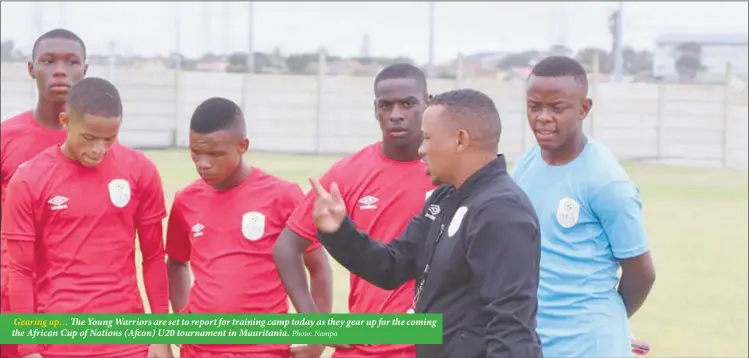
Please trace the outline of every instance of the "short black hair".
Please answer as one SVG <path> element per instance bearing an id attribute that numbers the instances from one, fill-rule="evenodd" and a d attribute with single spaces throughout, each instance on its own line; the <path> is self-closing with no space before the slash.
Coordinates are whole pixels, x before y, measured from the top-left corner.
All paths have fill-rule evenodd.
<path id="1" fill-rule="evenodd" d="M 204 101 L 198 105 L 193 114 L 190 121 L 190 130 L 198 133 L 205 134 L 212 133 L 223 130 L 233 131 L 244 136 L 246 133 L 246 127 L 243 114 L 240 107 L 232 101 L 225 98 L 217 97 L 213 97 Z"/>
<path id="2" fill-rule="evenodd" d="M 560 77 L 571 76 L 584 87 L 586 95 L 588 91 L 588 80 L 586 71 L 578 61 L 570 57 L 562 56 L 551 56 L 543 59 L 534 66 L 531 72 L 531 76 L 542 77 Z"/>
<path id="3" fill-rule="evenodd" d="M 427 87 L 426 76 L 422 70 L 415 66 L 407 63 L 396 63 L 386 67 L 377 74 L 375 78 L 374 85 L 375 93 L 378 83 L 384 80 L 406 78 L 416 80 L 417 85 L 423 89 L 426 95 Z"/>
<path id="4" fill-rule="evenodd" d="M 502 127 L 499 113 L 494 102 L 489 96 L 482 92 L 471 89 L 459 89 L 442 93 L 434 96 L 427 105 L 431 107 L 438 106 L 442 107 L 446 114 L 450 116 L 458 122 L 463 128 L 469 132 L 473 139 L 478 141 L 483 148 L 496 150 L 500 139 Z"/>
<path id="5" fill-rule="evenodd" d="M 121 117 L 123 112 L 120 94 L 114 85 L 105 79 L 93 77 L 89 77 L 80 81 L 71 88 L 68 94 L 67 101 L 67 112 L 76 114 L 82 116 L 87 114 L 111 118 Z"/>
<path id="6" fill-rule="evenodd" d="M 83 50 L 83 58 L 85 61 L 86 55 L 86 47 L 82 39 L 77 35 L 71 31 L 66 29 L 58 28 L 46 32 L 36 39 L 33 45 L 32 52 L 32 59 L 35 59 L 37 54 L 37 48 L 42 41 L 46 39 L 60 38 L 74 41 L 78 42 L 81 46 Z"/>

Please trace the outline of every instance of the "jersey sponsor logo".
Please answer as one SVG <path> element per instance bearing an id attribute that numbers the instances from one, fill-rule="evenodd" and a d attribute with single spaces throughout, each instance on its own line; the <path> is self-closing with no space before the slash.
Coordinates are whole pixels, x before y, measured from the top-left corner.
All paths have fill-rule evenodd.
<path id="1" fill-rule="evenodd" d="M 440 213 L 441 209 L 439 205 L 431 204 L 427 211 L 428 212 L 424 215 L 428 218 L 432 220 L 435 220 L 437 215 Z"/>
<path id="2" fill-rule="evenodd" d="M 67 209 L 68 207 L 67 203 L 69 199 L 66 197 L 57 195 L 49 200 L 48 199 L 48 203 L 51 205 L 50 209 L 53 210 L 60 210 Z"/>
<path id="3" fill-rule="evenodd" d="M 128 181 L 124 179 L 115 179 L 110 181 L 108 185 L 110 199 L 113 205 L 119 208 L 124 208 L 130 202 L 131 194 L 130 186 Z"/>
<path id="4" fill-rule="evenodd" d="M 192 226 L 191 230 L 193 234 L 193 237 L 200 237 L 204 235 L 203 231 L 205 227 L 201 224 L 200 223 L 196 223 L 196 224 Z"/>
<path id="5" fill-rule="evenodd" d="M 377 205 L 375 205 L 379 200 L 379 199 L 373 196 L 369 195 L 362 198 L 357 201 L 361 204 L 360 209 L 363 210 L 373 210 L 377 208 Z"/>
<path id="6" fill-rule="evenodd" d="M 568 197 L 563 197 L 559 202 L 557 210 L 556 215 L 557 220 L 560 226 L 564 228 L 570 228 L 576 225 L 579 219 L 580 204 L 573 199 Z"/>
<path id="7" fill-rule="evenodd" d="M 263 237 L 265 228 L 265 215 L 259 212 L 248 212 L 243 214 L 241 227 L 243 235 L 247 240 L 252 241 L 256 241 Z"/>
<path id="8" fill-rule="evenodd" d="M 467 211 L 467 206 L 463 206 L 458 208 L 453 217 L 449 225 L 448 230 L 448 236 L 451 237 L 455 235 L 459 229 Z"/>

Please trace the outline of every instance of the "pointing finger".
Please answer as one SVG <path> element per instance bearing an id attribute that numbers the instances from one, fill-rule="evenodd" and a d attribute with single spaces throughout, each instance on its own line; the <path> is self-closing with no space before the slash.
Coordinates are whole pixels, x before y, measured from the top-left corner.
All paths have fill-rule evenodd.
<path id="1" fill-rule="evenodd" d="M 330 195 L 329 194 L 323 187 L 319 181 L 315 178 L 309 177 L 308 179 L 313 189 L 316 193 L 317 195 L 322 197 Z"/>

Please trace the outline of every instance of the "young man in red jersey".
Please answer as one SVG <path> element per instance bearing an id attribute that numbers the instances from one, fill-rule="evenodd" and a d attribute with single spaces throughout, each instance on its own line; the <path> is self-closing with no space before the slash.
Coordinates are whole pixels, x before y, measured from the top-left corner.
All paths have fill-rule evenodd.
<path id="1" fill-rule="evenodd" d="M 8 182 L 18 166 L 27 161 L 48 147 L 62 143 L 66 135 L 60 124 L 59 115 L 64 109 L 69 88 L 83 78 L 87 70 L 85 62 L 86 48 L 83 42 L 76 34 L 64 29 L 55 29 L 45 33 L 35 41 L 32 51 L 32 59 L 28 63 L 28 72 L 31 78 L 35 80 L 39 95 L 37 102 L 36 109 L 27 111 L 8 119 L 0 124 L 0 201 L 4 200 L 4 193 Z M 10 304 L 7 294 L 7 254 L 6 245 L 0 241 L 0 313 L 10 313 Z M 0 345 L 0 358 L 18 357 L 16 345 Z"/>
<path id="2" fill-rule="evenodd" d="M 374 87 L 375 97 L 374 108 L 382 133 L 382 141 L 368 146 L 358 152 L 339 161 L 328 170 L 321 180 L 326 186 L 333 182 L 338 183 L 349 211 L 349 215 L 359 228 L 367 232 L 377 240 L 388 241 L 400 234 L 413 216 L 419 213 L 434 186 L 425 172 L 426 166 L 419 158 L 418 149 L 422 142 L 421 117 L 429 99 L 425 77 L 422 71 L 410 64 L 394 64 L 382 70 L 376 77 Z M 297 311 L 301 313 L 311 313 L 321 309 L 314 305 L 308 288 L 301 258 L 302 252 L 311 245 L 317 245 L 316 236 L 317 230 L 311 213 L 316 195 L 311 190 L 290 218 L 286 228 L 279 238 L 274 254 L 284 284 Z M 415 284 L 411 281 L 394 290 L 383 290 L 352 274 L 350 280 L 349 313 L 406 313 L 412 307 Z M 356 345 L 336 347 L 334 358 L 363 357 L 412 357 L 416 355 L 413 345 Z"/>
<path id="3" fill-rule="evenodd" d="M 99 78 L 87 78 L 70 88 L 66 110 L 59 118 L 68 133 L 63 145 L 47 148 L 18 169 L 7 186 L 0 234 L 8 245 L 9 267 L 9 300 L 14 313 L 144 313 L 144 308 L 137 282 L 135 263 L 135 236 L 137 232 L 143 259 L 143 278 L 152 313 L 169 313 L 166 268 L 164 260 L 162 219 L 166 216 L 163 192 L 159 174 L 154 164 L 141 153 L 115 143 L 121 123 L 122 107 L 119 93 L 111 83 Z M 28 357 L 172 357 L 169 345 L 18 345 L 18 355 Z"/>
<path id="4" fill-rule="evenodd" d="M 199 105 L 191 118 L 189 140 L 192 159 L 200 178 L 178 192 L 175 197 L 168 222 L 166 252 L 167 250 L 171 301 L 175 312 L 187 313 L 280 314 L 288 313 L 288 298 L 277 272 L 272 256 L 273 246 L 291 213 L 304 195 L 299 185 L 276 177 L 246 163 L 242 158 L 249 146 L 243 114 L 236 104 L 224 98 L 210 98 Z M 182 344 L 180 354 L 181 358 L 224 357 L 244 357 L 285 358 L 291 355 L 289 344 L 249 345 L 197 345 Z M 316 260 L 318 265 L 330 267 L 325 252 L 314 247 L 312 260 Z M 196 278 L 191 288 L 188 261 Z"/>

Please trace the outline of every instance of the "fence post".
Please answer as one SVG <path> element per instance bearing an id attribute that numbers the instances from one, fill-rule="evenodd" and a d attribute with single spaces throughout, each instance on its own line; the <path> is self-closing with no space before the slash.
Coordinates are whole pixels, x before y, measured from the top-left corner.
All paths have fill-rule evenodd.
<path id="1" fill-rule="evenodd" d="M 254 125 L 256 120 L 253 116 L 255 112 L 251 110 L 251 98 L 250 94 L 251 88 L 251 82 L 253 78 L 253 69 L 248 68 L 247 72 L 243 73 L 242 90 L 241 88 L 242 98 L 241 107 L 245 117 L 245 123 L 249 133 L 254 133 Z"/>
<path id="2" fill-rule="evenodd" d="M 317 95 L 315 119 L 315 147 L 314 152 L 319 155 L 321 151 L 321 136 L 323 116 L 324 83 L 327 70 L 326 61 L 326 51 L 324 48 L 320 48 L 318 55 L 317 82 Z"/>
<path id="3" fill-rule="evenodd" d="M 595 138 L 595 129 L 596 117 L 595 113 L 597 108 L 595 104 L 598 102 L 598 93 L 600 78 L 600 60 L 598 52 L 594 52 L 592 60 L 592 78 L 590 89 L 590 97 L 594 105 L 588 115 L 589 129 L 589 135 L 591 138 Z"/>
<path id="4" fill-rule="evenodd" d="M 723 98 L 722 138 L 721 149 L 722 156 L 721 157 L 721 165 L 724 169 L 728 167 L 728 145 L 730 111 L 730 103 L 732 76 L 732 63 L 727 61 L 725 69 L 725 78 Z"/>
<path id="5" fill-rule="evenodd" d="M 465 73 L 464 72 L 464 61 L 465 59 L 463 54 L 459 52 L 456 62 L 456 88 L 462 88 L 464 80 Z"/>
<path id="6" fill-rule="evenodd" d="M 662 153 L 663 147 L 663 137 L 665 130 L 663 122 L 663 114 L 664 110 L 663 108 L 666 101 L 665 99 L 667 95 L 666 84 L 662 82 L 657 82 L 657 107 L 656 130 L 656 159 L 659 161 L 663 159 Z"/>
<path id="7" fill-rule="evenodd" d="M 178 139 L 180 132 L 180 123 L 182 116 L 183 107 L 182 94 L 182 81 L 183 71 L 179 68 L 174 71 L 174 104 L 175 108 L 174 113 L 175 118 L 174 119 L 172 131 L 172 140 L 171 147 L 176 149 L 179 145 Z"/>

